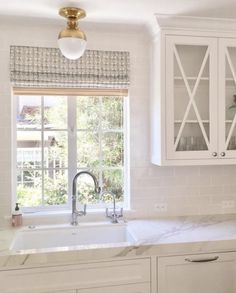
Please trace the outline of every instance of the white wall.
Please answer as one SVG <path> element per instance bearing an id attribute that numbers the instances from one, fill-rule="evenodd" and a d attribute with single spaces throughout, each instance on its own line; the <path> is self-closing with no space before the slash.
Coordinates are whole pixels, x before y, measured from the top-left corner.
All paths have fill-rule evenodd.
<path id="1" fill-rule="evenodd" d="M 114 30 L 108 25 L 104 27 L 92 25 L 85 28 L 89 42 L 88 49 L 115 50 L 130 50 L 131 58 L 130 116 L 130 129 L 131 151 L 130 157 L 131 169 L 131 207 L 136 211 L 136 215 L 148 216 L 181 215 L 224 213 L 235 212 L 236 208 L 228 209 L 222 209 L 222 201 L 230 199 L 236 200 L 236 182 L 235 178 L 236 166 L 214 166 L 192 167 L 160 167 L 152 165 L 150 161 L 149 106 L 149 83 L 150 41 L 144 29 L 140 27 L 136 29 L 124 27 L 118 27 Z M 11 95 L 9 79 L 9 45 L 22 45 L 56 47 L 56 40 L 60 25 L 37 25 L 36 21 L 28 23 L 20 22 L 16 24 L 9 22 L 0 25 L 0 62 L 1 66 L 0 75 L 0 146 L 0 226 L 4 221 L 4 217 L 11 215 L 11 148 L 12 144 L 11 137 Z M 155 203 L 167 203 L 167 212 L 158 213 L 155 208 Z"/>

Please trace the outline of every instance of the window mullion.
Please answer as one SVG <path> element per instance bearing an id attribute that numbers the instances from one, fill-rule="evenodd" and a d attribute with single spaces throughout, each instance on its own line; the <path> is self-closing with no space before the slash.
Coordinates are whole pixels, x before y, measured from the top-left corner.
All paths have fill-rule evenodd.
<path id="1" fill-rule="evenodd" d="M 44 171 L 44 96 L 41 96 L 41 148 L 42 152 L 41 155 L 41 161 L 42 173 L 41 177 L 42 179 L 41 184 L 41 188 L 42 204 L 44 207 L 44 180 L 45 176 Z"/>
<path id="2" fill-rule="evenodd" d="M 124 151 L 124 160 L 123 169 L 124 195 L 124 207 L 128 209 L 130 208 L 130 200 L 129 195 L 130 185 L 129 187 L 130 181 L 130 176 L 129 172 L 130 168 L 130 159 L 129 161 L 130 156 L 129 133 L 129 128 L 130 130 L 129 123 L 129 117 L 128 113 L 129 109 L 129 102 L 128 97 L 124 97 L 123 104 L 123 127 L 124 139 L 123 143 L 124 143 L 123 147 Z"/>
<path id="3" fill-rule="evenodd" d="M 11 207 L 13 211 L 15 204 L 17 201 L 17 176 L 19 171 L 21 175 L 21 183 L 23 180 L 23 172 L 21 168 L 23 166 L 18 167 L 17 162 L 18 147 L 17 144 L 17 136 L 18 132 L 17 125 L 17 110 L 19 106 L 19 97 L 14 95 L 12 99 L 13 103 L 12 115 L 13 117 L 12 125 L 13 129 L 12 130 L 13 134 L 12 141 L 13 145 L 12 147 L 14 151 L 12 158 L 12 178 L 11 182 L 13 195 L 12 200 L 12 205 Z"/>
<path id="4" fill-rule="evenodd" d="M 102 167 L 103 156 L 102 147 L 102 102 L 103 96 L 99 97 L 99 108 L 100 106 L 99 117 L 98 133 L 99 141 L 99 176 L 99 185 L 102 189 L 103 192 L 103 179 L 102 174 L 103 176 Z M 99 200 L 101 203 L 102 199 L 102 198 L 100 198 Z"/>
<path id="5" fill-rule="evenodd" d="M 68 204 L 71 205 L 72 186 L 72 182 L 73 178 L 77 172 L 77 142 L 76 111 L 76 97 L 72 96 L 68 96 L 67 98 L 68 108 L 67 106 L 68 111 L 67 115 L 68 119 Z"/>

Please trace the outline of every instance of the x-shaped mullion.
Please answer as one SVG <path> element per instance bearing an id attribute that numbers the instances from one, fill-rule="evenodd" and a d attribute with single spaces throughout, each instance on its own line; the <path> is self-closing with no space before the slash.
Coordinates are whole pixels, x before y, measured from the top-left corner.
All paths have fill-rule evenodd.
<path id="1" fill-rule="evenodd" d="M 207 50 L 202 63 L 196 82 L 192 91 L 191 90 L 189 86 L 189 84 L 187 80 L 186 75 L 182 66 L 178 52 L 175 46 L 174 47 L 174 53 L 182 76 L 189 96 L 189 102 L 186 109 L 183 120 L 180 127 L 176 140 L 175 145 L 174 144 L 175 150 L 176 150 L 187 119 L 190 109 L 191 105 L 193 106 L 196 116 L 202 132 L 204 138 L 208 148 L 209 150 L 209 142 L 205 129 L 203 125 L 202 120 L 197 108 L 194 98 L 204 69 L 209 55 L 209 47 Z"/>
<path id="2" fill-rule="evenodd" d="M 236 76 L 233 64 L 232 62 L 227 48 L 226 49 L 226 56 L 230 69 L 232 73 L 233 79 L 236 86 Z M 236 124 L 236 115 L 235 113 L 234 118 L 232 124 L 230 128 L 230 130 L 226 140 L 225 147 L 227 150 L 229 142 Z"/>

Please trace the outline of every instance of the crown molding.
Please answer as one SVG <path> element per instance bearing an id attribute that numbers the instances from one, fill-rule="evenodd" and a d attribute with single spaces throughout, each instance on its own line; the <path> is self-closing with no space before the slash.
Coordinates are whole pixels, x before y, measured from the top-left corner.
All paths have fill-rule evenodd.
<path id="1" fill-rule="evenodd" d="M 228 18 L 211 18 L 207 17 L 185 16 L 174 15 L 162 14 L 155 14 L 156 19 L 159 27 L 159 29 L 174 29 L 197 30 L 205 31 L 226 32 L 236 32 L 236 19 Z"/>

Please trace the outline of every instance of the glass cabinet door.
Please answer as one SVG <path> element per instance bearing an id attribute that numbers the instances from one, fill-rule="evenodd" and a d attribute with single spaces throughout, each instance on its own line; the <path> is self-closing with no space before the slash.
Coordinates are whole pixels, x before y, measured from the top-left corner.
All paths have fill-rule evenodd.
<path id="1" fill-rule="evenodd" d="M 236 40 L 232 39 L 220 39 L 219 46 L 219 104 L 219 158 L 236 158 Z"/>
<path id="2" fill-rule="evenodd" d="M 168 159 L 207 159 L 217 157 L 217 111 L 218 107 L 217 94 L 217 40 L 213 38 L 192 37 L 182 36 L 167 36 L 166 41 L 166 146 Z"/>

